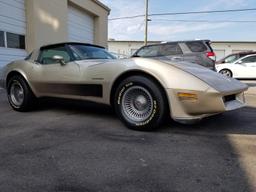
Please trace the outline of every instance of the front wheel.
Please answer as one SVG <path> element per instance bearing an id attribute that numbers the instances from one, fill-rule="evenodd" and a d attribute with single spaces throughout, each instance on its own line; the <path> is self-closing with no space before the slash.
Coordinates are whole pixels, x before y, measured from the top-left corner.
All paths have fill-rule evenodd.
<path id="1" fill-rule="evenodd" d="M 129 128 L 142 131 L 146 131 L 151 130 L 160 126 L 164 119 L 168 110 L 168 105 L 164 94 L 157 84 L 155 82 L 148 78 L 140 76 L 133 76 L 124 80 L 118 87 L 115 95 L 115 99 L 114 103 L 115 105 L 115 109 L 119 117 Z"/>
<path id="2" fill-rule="evenodd" d="M 223 70 L 219 71 L 219 73 L 224 75 L 228 77 L 232 77 L 232 72 L 230 70 L 226 69 L 221 69 Z"/>

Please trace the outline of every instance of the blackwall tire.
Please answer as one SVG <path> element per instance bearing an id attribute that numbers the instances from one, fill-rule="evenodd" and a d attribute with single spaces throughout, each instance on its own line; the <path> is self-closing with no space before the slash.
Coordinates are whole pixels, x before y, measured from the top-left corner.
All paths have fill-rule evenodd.
<path id="1" fill-rule="evenodd" d="M 219 73 L 228 77 L 232 77 L 233 76 L 232 72 L 228 69 L 223 69 L 219 71 Z"/>
<path id="2" fill-rule="evenodd" d="M 7 85 L 7 94 L 9 103 L 12 108 L 17 111 L 23 112 L 31 110 L 34 106 L 35 102 L 35 97 L 33 93 L 27 83 L 24 79 L 24 78 L 18 75 L 11 77 Z"/>

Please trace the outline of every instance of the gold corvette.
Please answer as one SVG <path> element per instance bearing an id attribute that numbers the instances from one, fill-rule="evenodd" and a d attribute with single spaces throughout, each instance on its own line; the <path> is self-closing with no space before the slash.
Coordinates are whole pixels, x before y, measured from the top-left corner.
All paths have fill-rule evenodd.
<path id="1" fill-rule="evenodd" d="M 0 78 L 1 82 L 1 86 L 7 90 L 8 99 L 12 108 L 18 111 L 28 111 L 33 105 L 36 98 L 47 97 L 54 97 L 87 100 L 107 104 L 113 106 L 120 119 L 130 128 L 140 130 L 146 130 L 158 127 L 168 115 L 178 122 L 186 122 L 199 120 L 208 116 L 243 107 L 245 103 L 243 91 L 247 90 L 247 86 L 234 79 L 229 78 L 196 64 L 191 63 L 170 61 L 163 58 L 133 58 L 120 60 L 116 59 L 103 48 L 98 46 L 88 44 L 76 43 L 62 43 L 44 46 L 30 54 L 25 60 L 15 61 L 9 64 L 1 70 Z"/>

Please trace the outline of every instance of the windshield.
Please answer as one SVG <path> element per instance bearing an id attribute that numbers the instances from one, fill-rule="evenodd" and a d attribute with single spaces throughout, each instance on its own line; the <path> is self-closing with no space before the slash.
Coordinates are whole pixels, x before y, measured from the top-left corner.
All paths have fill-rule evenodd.
<path id="1" fill-rule="evenodd" d="M 23 59 L 25 60 L 30 60 L 32 56 L 33 52 L 31 52 L 28 56 Z"/>
<path id="2" fill-rule="evenodd" d="M 75 58 L 75 60 L 79 60 L 94 59 L 115 59 L 115 57 L 108 52 L 103 48 L 95 47 L 96 46 L 80 45 L 70 45 L 70 47 L 72 51 Z"/>
<path id="3" fill-rule="evenodd" d="M 230 55 L 232 56 L 228 56 L 225 60 L 225 63 L 231 63 L 237 60 L 238 59 L 238 55 Z"/>

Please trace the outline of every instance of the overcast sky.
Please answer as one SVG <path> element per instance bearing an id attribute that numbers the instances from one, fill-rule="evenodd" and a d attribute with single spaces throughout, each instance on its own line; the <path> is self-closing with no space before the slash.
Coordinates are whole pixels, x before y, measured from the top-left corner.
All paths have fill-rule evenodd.
<path id="1" fill-rule="evenodd" d="M 212 21 L 217 20 L 252 20 L 256 21 L 256 11 L 250 11 L 248 12 L 226 13 L 205 14 L 195 15 L 161 16 L 149 18 L 153 20 L 149 22 L 149 40 L 158 40 L 162 41 L 194 39 L 226 40 L 237 41 L 256 41 L 256 23 L 216 23 L 208 22 L 204 23 L 176 22 L 165 20 L 208 20 Z M 204 0 L 149 0 L 149 13 L 173 12 L 196 11 L 220 10 L 227 9 L 256 8 L 256 0 L 214 0 L 210 1 Z M 118 40 L 144 40 L 144 18 L 137 18 L 135 19 L 109 21 L 109 37 Z M 106 5 L 111 8 L 111 13 L 108 17 L 111 18 L 144 14 L 144 0 L 100 0 Z"/>

